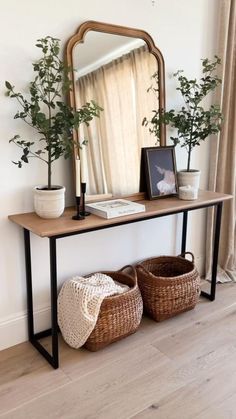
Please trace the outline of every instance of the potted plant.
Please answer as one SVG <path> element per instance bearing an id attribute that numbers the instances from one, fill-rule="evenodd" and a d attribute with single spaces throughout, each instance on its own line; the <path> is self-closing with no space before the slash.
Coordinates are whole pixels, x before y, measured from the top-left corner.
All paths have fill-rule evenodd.
<path id="1" fill-rule="evenodd" d="M 69 76 L 69 68 L 60 58 L 60 40 L 49 36 L 38 40 L 36 46 L 41 50 L 42 56 L 37 62 L 33 63 L 33 69 L 36 74 L 33 80 L 29 85 L 29 94 L 24 96 L 22 93 L 16 92 L 15 87 L 7 81 L 5 83 L 8 96 L 17 100 L 22 109 L 15 114 L 14 119 L 21 119 L 28 125 L 38 133 L 37 137 L 30 140 L 22 139 L 19 135 L 15 135 L 9 142 L 14 144 L 21 149 L 22 153 L 20 160 L 12 162 L 21 169 L 23 163 L 29 163 L 30 159 L 37 158 L 47 165 L 47 185 L 34 187 L 35 194 L 34 198 L 35 210 L 38 215 L 44 218 L 57 218 L 64 212 L 64 200 L 65 188 L 52 184 L 52 168 L 55 161 L 62 156 L 67 159 L 71 154 L 74 146 L 81 148 L 81 144 L 74 144 L 72 133 L 74 129 L 78 129 L 81 123 L 88 124 L 94 117 L 98 117 L 102 109 L 93 101 L 87 103 L 79 109 L 75 111 L 65 102 L 64 97 L 69 92 L 71 83 Z"/>
<path id="2" fill-rule="evenodd" d="M 179 186 L 190 185 L 197 189 L 199 186 L 200 171 L 191 168 L 191 158 L 193 149 L 206 139 L 209 135 L 218 133 L 221 130 L 222 116 L 219 105 L 213 104 L 206 108 L 202 103 L 208 94 L 216 89 L 217 86 L 221 83 L 221 79 L 216 74 L 216 70 L 221 61 L 216 55 L 212 61 L 206 58 L 202 60 L 202 75 L 199 81 L 195 79 L 189 79 L 183 74 L 183 70 L 177 71 L 174 75 L 178 81 L 178 85 L 176 90 L 180 91 L 184 101 L 184 106 L 179 110 L 153 110 L 153 116 L 150 121 L 145 117 L 142 124 L 149 127 L 149 132 L 155 135 L 158 143 L 160 134 L 160 124 L 168 125 L 173 128 L 177 129 L 177 135 L 170 137 L 175 145 L 179 144 L 187 149 L 188 156 L 187 161 L 187 168 L 178 172 L 178 182 Z M 147 90 L 152 92 L 158 96 L 158 86 L 153 85 Z M 156 72 L 152 77 L 157 85 L 158 80 L 158 76 Z"/>

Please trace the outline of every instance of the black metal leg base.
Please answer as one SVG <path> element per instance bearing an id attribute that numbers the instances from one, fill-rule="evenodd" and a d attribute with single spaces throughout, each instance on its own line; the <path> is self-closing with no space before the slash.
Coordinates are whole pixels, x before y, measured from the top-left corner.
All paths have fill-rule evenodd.
<path id="1" fill-rule="evenodd" d="M 52 328 L 45 330 L 34 334 L 32 338 L 30 340 L 31 343 L 37 350 L 50 364 L 54 369 L 57 369 L 59 366 L 58 358 L 58 354 L 56 352 L 56 356 L 49 353 L 39 341 L 39 340 L 49 336 L 52 336 Z M 58 331 L 59 333 L 59 329 L 58 327 Z"/>
<path id="2" fill-rule="evenodd" d="M 215 295 L 216 294 L 212 295 L 204 291 L 201 291 L 201 296 L 205 297 L 206 298 L 211 301 L 214 301 L 215 299 Z"/>
<path id="3" fill-rule="evenodd" d="M 210 293 L 208 293 L 204 291 L 201 292 L 201 295 L 211 301 L 214 301 L 215 299 L 216 290 L 217 270 L 218 257 L 219 247 L 220 236 L 221 220 L 223 203 L 221 202 L 215 205 L 216 209 L 215 223 L 214 234 L 213 255 L 212 262 L 212 267 L 211 284 Z"/>
<path id="4" fill-rule="evenodd" d="M 57 369 L 59 366 L 58 357 L 55 357 L 50 354 L 43 346 L 39 341 L 35 339 L 31 339 L 31 343 L 38 351 L 48 362 L 54 369 Z"/>

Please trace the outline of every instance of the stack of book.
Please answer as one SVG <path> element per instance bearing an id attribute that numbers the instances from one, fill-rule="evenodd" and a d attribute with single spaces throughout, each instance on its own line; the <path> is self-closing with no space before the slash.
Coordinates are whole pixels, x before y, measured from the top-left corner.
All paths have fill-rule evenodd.
<path id="1" fill-rule="evenodd" d="M 130 201 L 123 199 L 116 199 L 104 201 L 88 204 L 85 207 L 86 211 L 88 211 L 100 217 L 109 219 L 112 218 L 119 217 L 127 215 L 146 211 L 145 210 L 145 205 L 135 202 Z"/>

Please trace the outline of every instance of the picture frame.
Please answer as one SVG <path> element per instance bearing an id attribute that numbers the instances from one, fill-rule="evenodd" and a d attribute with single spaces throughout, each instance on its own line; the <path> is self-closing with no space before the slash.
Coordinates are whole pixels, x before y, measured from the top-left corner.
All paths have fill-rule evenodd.
<path id="1" fill-rule="evenodd" d="M 142 153 L 144 165 L 144 169 L 146 182 L 146 188 L 148 199 L 151 200 L 170 196 L 177 195 L 178 191 L 177 175 L 176 166 L 175 150 L 174 146 L 161 146 L 159 147 L 148 147 L 142 148 Z"/>

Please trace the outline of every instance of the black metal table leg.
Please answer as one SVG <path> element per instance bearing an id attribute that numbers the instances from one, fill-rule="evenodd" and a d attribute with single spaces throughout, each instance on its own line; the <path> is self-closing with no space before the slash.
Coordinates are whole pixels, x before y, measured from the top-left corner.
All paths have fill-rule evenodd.
<path id="1" fill-rule="evenodd" d="M 57 311 L 57 274 L 56 251 L 56 239 L 52 237 L 52 238 L 48 239 L 50 240 L 50 265 L 51 287 L 51 313 L 52 335 L 52 364 L 55 369 L 58 368 L 59 364 L 58 359 L 58 334 Z"/>
<path id="2" fill-rule="evenodd" d="M 34 331 L 33 310 L 33 305 L 32 284 L 32 277 L 31 260 L 30 239 L 30 234 L 29 230 L 25 229 L 24 230 L 24 236 L 25 258 L 26 277 L 27 297 L 27 309 L 28 329 L 28 333 L 29 341 L 32 342 L 34 335 Z"/>
<path id="3" fill-rule="evenodd" d="M 221 202 L 215 205 L 216 209 L 215 225 L 214 230 L 214 238 L 213 253 L 212 264 L 211 285 L 210 294 L 204 291 L 201 292 L 201 295 L 207 298 L 211 301 L 214 301 L 215 299 L 216 286 L 217 272 L 218 257 L 219 247 L 220 236 L 221 220 L 223 203 Z"/>
<path id="4" fill-rule="evenodd" d="M 58 336 L 57 313 L 57 276 L 56 253 L 56 239 L 52 237 L 48 240 L 50 240 L 50 266 L 51 288 L 51 322 L 52 328 L 38 333 L 34 333 L 34 324 L 33 303 L 32 280 L 31 254 L 30 241 L 30 234 L 29 230 L 25 229 L 24 230 L 25 257 L 26 273 L 27 297 L 28 326 L 28 330 L 29 340 L 32 344 L 40 353 L 55 369 L 59 367 L 58 352 Z M 38 340 L 47 336 L 52 336 L 52 355 L 48 352 Z"/>
<path id="5" fill-rule="evenodd" d="M 187 231 L 188 214 L 188 211 L 184 211 L 183 214 L 183 218 L 182 233 L 182 237 L 181 250 L 181 254 L 186 252 L 186 247 Z"/>

